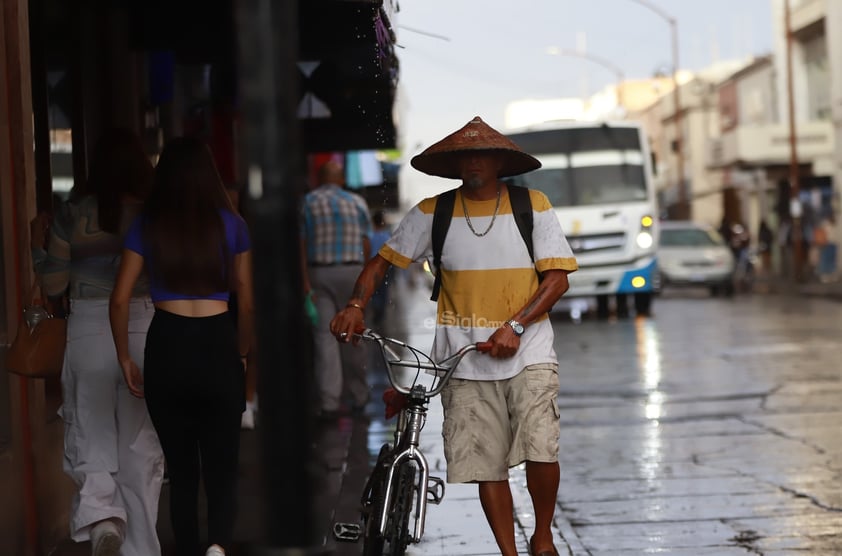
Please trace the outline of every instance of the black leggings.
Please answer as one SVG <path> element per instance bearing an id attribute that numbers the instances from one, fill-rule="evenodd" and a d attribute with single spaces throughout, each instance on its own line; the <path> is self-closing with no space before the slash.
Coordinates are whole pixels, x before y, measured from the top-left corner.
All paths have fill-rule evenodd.
<path id="1" fill-rule="evenodd" d="M 171 498 L 170 502 L 171 520 L 179 556 L 191 556 L 204 553 L 204 548 L 214 543 L 228 549 L 232 537 L 236 514 L 236 485 L 238 469 L 240 418 L 245 406 L 244 370 L 238 354 L 236 331 L 230 315 L 226 313 L 210 317 L 186 317 L 156 309 L 148 332 L 145 350 L 144 378 L 146 403 L 165 455 L 170 482 Z M 200 546 L 198 517 L 198 493 L 200 468 L 207 499 L 208 545 Z"/>

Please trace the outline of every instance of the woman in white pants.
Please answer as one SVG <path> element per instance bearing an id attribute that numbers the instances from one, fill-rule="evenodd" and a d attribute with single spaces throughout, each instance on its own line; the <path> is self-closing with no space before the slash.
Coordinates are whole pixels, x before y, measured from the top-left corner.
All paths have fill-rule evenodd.
<path id="1" fill-rule="evenodd" d="M 64 470 L 79 487 L 73 498 L 70 519 L 70 534 L 78 543 L 90 539 L 93 556 L 158 556 L 162 553 L 155 528 L 164 466 L 161 448 L 143 400 L 129 394 L 109 329 L 109 299 L 120 260 L 122 236 L 141 207 L 151 182 L 152 168 L 136 135 L 128 131 L 112 130 L 102 138 L 91 162 L 89 179 L 82 192 L 77 190 L 51 226 L 46 258 L 39 266 L 44 291 L 53 301 L 66 293 L 69 299 L 68 335 L 62 377 L 63 405 L 59 412 L 65 424 Z M 146 333 L 154 311 L 145 281 L 134 289 L 130 306 L 130 350 L 141 366 Z"/>
<path id="2" fill-rule="evenodd" d="M 64 400 L 60 413 L 65 423 L 65 448 L 64 469 L 80 487 L 73 501 L 70 526 L 74 540 L 85 541 L 91 534 L 92 524 L 112 520 L 119 537 L 125 536 L 121 554 L 125 556 L 160 555 L 156 524 L 163 469 L 162 452 L 143 400 L 129 394 L 110 334 L 107 299 L 73 300 L 68 325 L 68 339 L 62 378 Z M 130 349 L 141 366 L 146 333 L 154 311 L 150 300 L 137 298 L 131 302 L 130 333 Z M 110 529 L 107 522 L 100 527 Z"/>

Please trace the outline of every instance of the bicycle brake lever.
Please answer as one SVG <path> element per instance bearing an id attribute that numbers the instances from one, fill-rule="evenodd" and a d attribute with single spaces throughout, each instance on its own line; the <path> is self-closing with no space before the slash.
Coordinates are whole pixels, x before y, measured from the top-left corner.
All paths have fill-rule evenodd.
<path id="1" fill-rule="evenodd" d="M 363 326 L 358 326 L 352 334 L 352 338 L 355 343 L 361 338 L 372 332 L 371 329 L 367 328 Z M 348 340 L 348 335 L 345 331 L 339 334 L 338 338 L 342 340 Z"/>

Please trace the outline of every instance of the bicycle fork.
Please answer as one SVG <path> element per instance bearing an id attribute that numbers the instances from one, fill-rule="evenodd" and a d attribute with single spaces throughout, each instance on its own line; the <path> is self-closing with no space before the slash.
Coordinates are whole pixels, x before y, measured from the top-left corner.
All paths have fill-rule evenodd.
<path id="1" fill-rule="evenodd" d="M 413 489 L 416 494 L 415 516 L 412 542 L 418 543 L 423 535 L 426 513 L 428 485 L 430 479 L 428 463 L 425 456 L 418 449 L 420 438 L 420 432 L 423 425 L 424 413 L 424 408 L 411 407 L 406 410 L 408 422 L 406 443 L 407 448 L 396 455 L 390 466 L 386 484 L 386 490 L 384 496 L 384 508 L 391 508 L 395 491 L 395 477 L 400 465 L 415 461 L 419 471 Z M 432 493 L 434 503 L 438 503 L 443 496 L 444 482 L 437 478 L 435 487 L 441 489 L 440 493 L 436 492 Z M 388 514 L 385 510 L 380 517 L 379 529 L 381 535 L 385 535 Z"/>

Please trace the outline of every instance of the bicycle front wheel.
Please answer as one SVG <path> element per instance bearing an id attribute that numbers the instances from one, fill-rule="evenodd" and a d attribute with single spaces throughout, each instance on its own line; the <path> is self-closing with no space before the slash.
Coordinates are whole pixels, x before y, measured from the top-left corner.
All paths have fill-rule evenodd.
<path id="1" fill-rule="evenodd" d="M 386 483 L 390 461 L 390 448 L 387 444 L 382 447 L 366 488 L 366 494 L 363 506 L 364 530 L 363 556 L 382 556 L 384 547 L 384 537 L 380 532 L 379 526 L 384 510 Z"/>
<path id="2" fill-rule="evenodd" d="M 386 533 L 383 554 L 389 556 L 403 556 L 411 539 L 409 528 L 410 517 L 415 500 L 416 467 L 409 463 L 403 463 L 396 472 L 393 481 L 394 493 L 388 519 L 386 525 Z"/>
<path id="3" fill-rule="evenodd" d="M 409 527 L 410 518 L 415 500 L 416 467 L 408 463 L 404 463 L 397 470 L 393 479 L 393 492 L 390 505 L 385 507 L 386 473 L 378 474 L 371 485 L 367 516 L 365 523 L 365 533 L 363 551 L 363 556 L 403 556 L 411 539 Z M 380 534 L 379 526 L 383 512 L 387 513 L 385 535 Z"/>

